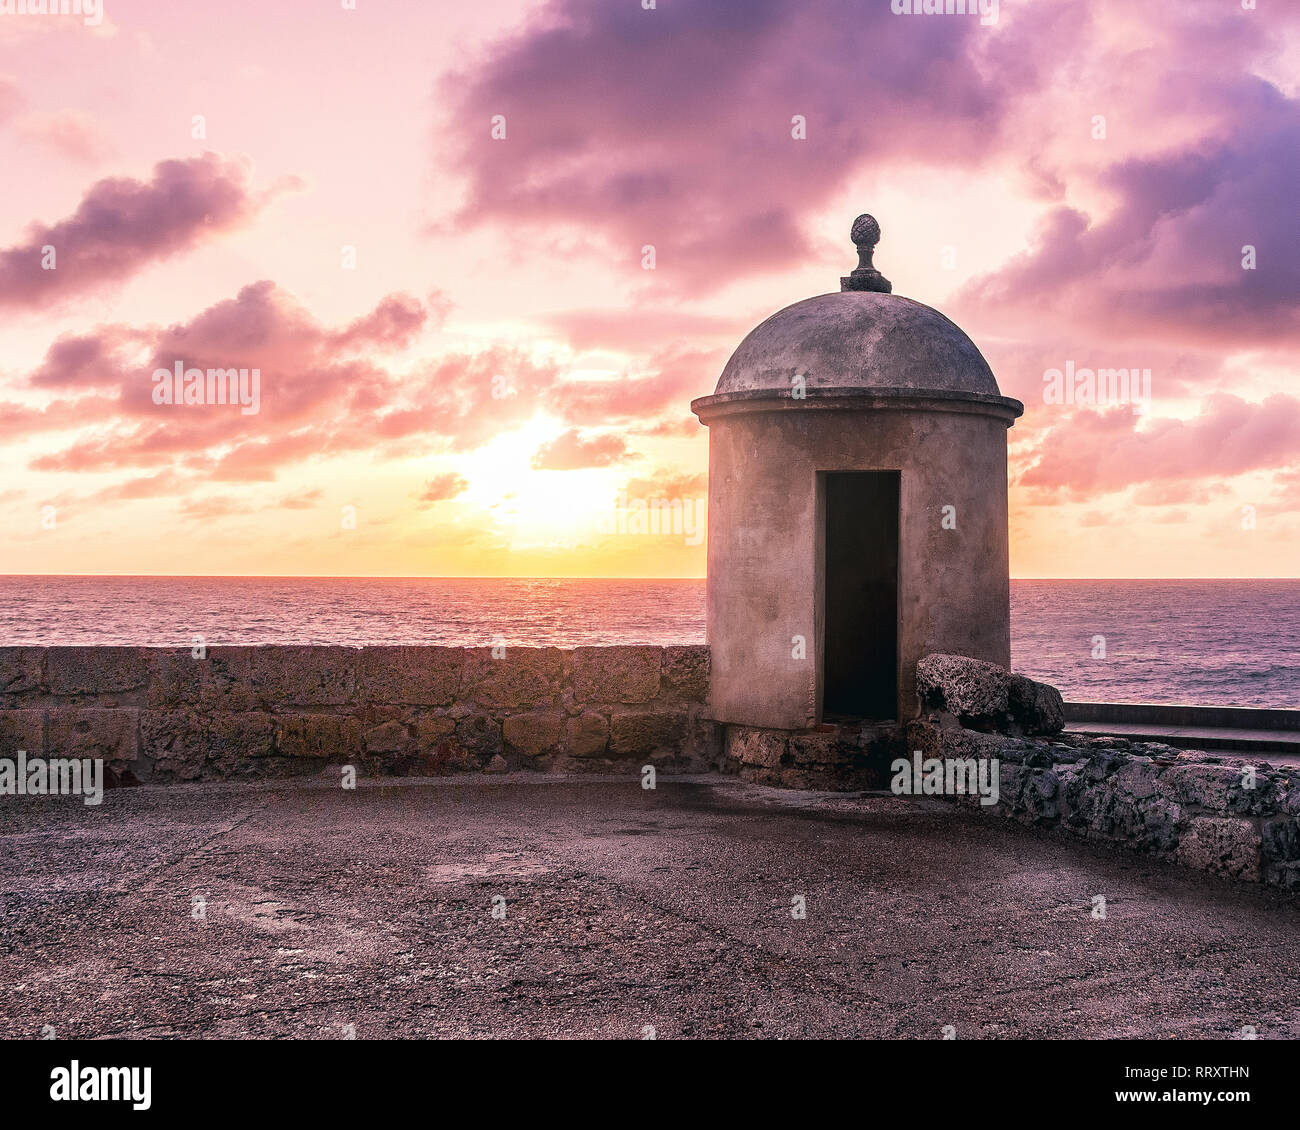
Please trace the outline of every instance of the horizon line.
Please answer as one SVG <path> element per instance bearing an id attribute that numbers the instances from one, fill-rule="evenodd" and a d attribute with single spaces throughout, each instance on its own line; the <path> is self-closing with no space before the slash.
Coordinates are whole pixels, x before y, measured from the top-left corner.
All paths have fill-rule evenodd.
<path id="1" fill-rule="evenodd" d="M 0 572 L 0 578 L 44 579 L 49 578 L 189 579 L 348 580 L 509 580 L 532 581 L 549 580 L 572 581 L 676 581 L 705 582 L 708 577 L 700 576 L 543 575 L 452 575 L 430 574 L 419 575 L 401 574 L 190 574 L 168 573 L 14 573 Z M 1011 576 L 1012 581 L 1300 581 L 1298 576 L 1179 576 L 1102 577 L 1056 576 Z"/>

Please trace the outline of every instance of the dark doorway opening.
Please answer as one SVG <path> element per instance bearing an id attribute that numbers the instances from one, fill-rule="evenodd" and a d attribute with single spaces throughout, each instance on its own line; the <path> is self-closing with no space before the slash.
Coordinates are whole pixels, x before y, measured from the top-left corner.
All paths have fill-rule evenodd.
<path id="1" fill-rule="evenodd" d="M 899 471 L 881 472 L 831 472 L 824 475 L 824 586 L 823 719 L 895 720 L 897 715 Z"/>

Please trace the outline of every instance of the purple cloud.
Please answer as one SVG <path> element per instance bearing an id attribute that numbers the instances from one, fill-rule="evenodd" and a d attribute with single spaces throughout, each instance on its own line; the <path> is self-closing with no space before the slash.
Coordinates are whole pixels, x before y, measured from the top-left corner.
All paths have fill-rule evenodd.
<path id="1" fill-rule="evenodd" d="M 33 224 L 22 243 L 0 251 L 0 307 L 33 308 L 55 299 L 68 298 L 129 277 L 147 265 L 195 246 L 216 234 L 247 222 L 265 202 L 267 196 L 251 192 L 249 170 L 245 164 L 209 153 L 197 158 L 159 161 L 149 182 L 123 177 L 102 179 L 89 188 L 75 214 L 50 225 Z M 53 269 L 46 269 L 50 259 L 46 248 L 53 248 Z"/>

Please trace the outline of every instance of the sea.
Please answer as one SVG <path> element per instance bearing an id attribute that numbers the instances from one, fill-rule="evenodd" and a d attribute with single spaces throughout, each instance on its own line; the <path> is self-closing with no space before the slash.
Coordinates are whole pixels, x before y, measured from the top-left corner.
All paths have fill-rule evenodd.
<path id="1" fill-rule="evenodd" d="M 210 646 L 275 643 L 571 646 L 589 644 L 700 643 L 705 641 L 705 587 L 701 580 L 367 578 L 276 578 L 0 575 L 0 645 L 132 645 L 190 648 L 198 635 Z M 1012 668 L 1058 687 L 1068 700 L 1173 703 L 1300 708 L 1300 580 L 1012 580 L 1011 585 Z"/>

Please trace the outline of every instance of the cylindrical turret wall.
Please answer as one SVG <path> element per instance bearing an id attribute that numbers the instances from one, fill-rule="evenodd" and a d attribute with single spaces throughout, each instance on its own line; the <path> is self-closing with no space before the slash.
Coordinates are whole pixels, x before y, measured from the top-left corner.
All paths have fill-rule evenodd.
<path id="1" fill-rule="evenodd" d="M 915 663 L 928 652 L 960 654 L 1010 665 L 1006 433 L 1016 409 L 959 394 L 920 393 L 908 396 L 743 400 L 715 397 L 699 414 L 710 427 L 710 470 L 707 621 L 712 658 L 711 713 L 718 721 L 795 730 L 822 722 L 826 622 L 838 612 L 826 595 L 826 473 L 873 471 L 898 472 L 896 721 L 916 716 Z"/>

